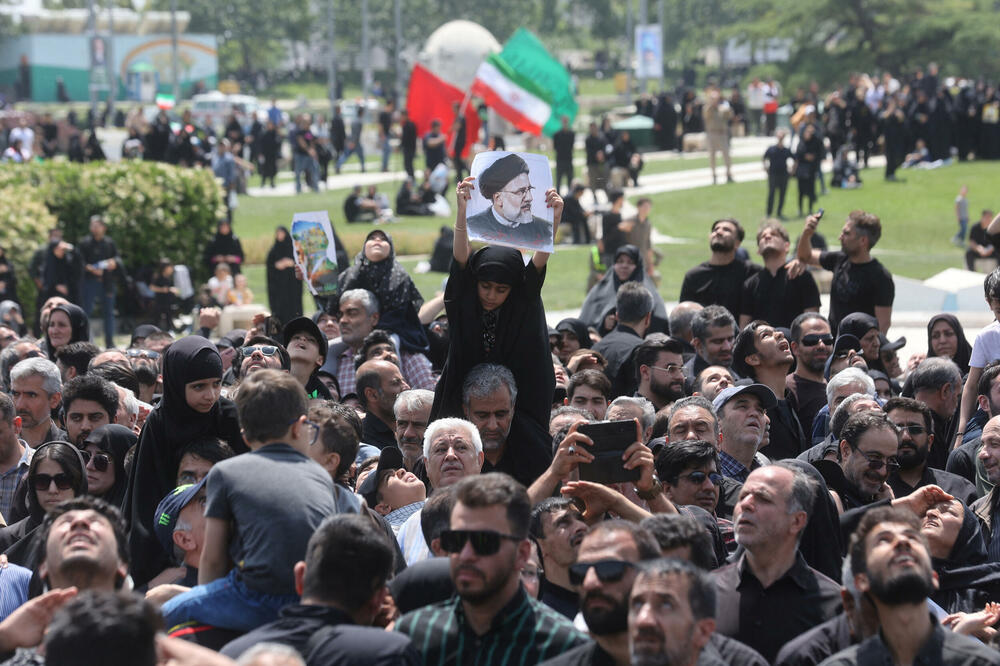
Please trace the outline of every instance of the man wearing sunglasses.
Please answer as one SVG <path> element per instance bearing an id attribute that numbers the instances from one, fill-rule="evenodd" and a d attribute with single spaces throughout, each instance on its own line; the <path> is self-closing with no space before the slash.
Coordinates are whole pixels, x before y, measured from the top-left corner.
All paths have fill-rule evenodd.
<path id="1" fill-rule="evenodd" d="M 615 519 L 596 523 L 580 543 L 577 561 L 569 567 L 569 581 L 579 593 L 582 616 L 595 643 L 582 645 L 544 663 L 549 666 L 612 664 L 626 666 L 630 664 L 628 628 L 629 596 L 641 561 L 654 559 L 660 556 L 659 546 L 652 534 L 633 523 Z"/>
<path id="2" fill-rule="evenodd" d="M 899 469 L 898 453 L 900 446 L 899 428 L 883 413 L 868 411 L 863 411 L 849 417 L 841 433 L 839 448 L 840 464 L 844 474 L 844 487 L 839 490 L 844 511 L 867 505 L 879 500 L 891 498 L 892 493 L 887 481 L 889 475 Z"/>
<path id="3" fill-rule="evenodd" d="M 661 450 L 656 459 L 656 469 L 664 488 L 664 492 L 675 506 L 690 505 L 698 506 L 714 515 L 719 501 L 720 491 L 724 478 L 718 471 L 718 453 L 713 444 L 704 440 L 687 440 L 689 441 L 672 442 Z"/>
<path id="4" fill-rule="evenodd" d="M 555 611 L 528 596 L 521 585 L 519 573 L 529 559 L 531 542 L 527 539 L 531 505 L 525 488 L 506 474 L 495 473 L 461 480 L 455 487 L 455 505 L 451 511 L 450 528 L 440 534 L 441 549 L 449 553 L 451 574 L 457 593 L 451 600 L 425 607 L 405 615 L 396 622 L 396 630 L 411 637 L 426 666 L 475 663 L 482 666 L 498 664 L 534 664 L 572 649 L 588 640 L 570 622 Z"/>
<path id="5" fill-rule="evenodd" d="M 239 350 L 240 356 L 237 378 L 242 380 L 248 377 L 259 369 L 272 369 L 289 371 L 291 364 L 287 350 L 274 339 L 264 336 L 254 336 Z"/>
<path id="6" fill-rule="evenodd" d="M 791 351 L 796 360 L 795 371 L 786 377 L 786 387 L 795 398 L 796 413 L 804 430 L 809 434 L 816 414 L 826 403 L 824 368 L 831 353 L 834 340 L 829 324 L 824 316 L 815 312 L 806 312 L 793 319 L 790 329 Z"/>
<path id="7" fill-rule="evenodd" d="M 899 428 L 901 436 L 898 452 L 899 469 L 888 477 L 888 483 L 895 497 L 903 497 L 926 485 L 936 485 L 969 506 L 979 498 L 975 485 L 959 475 L 931 467 L 926 463 L 934 438 L 932 427 L 932 413 L 926 405 L 912 398 L 896 397 L 887 401 L 883 408 L 890 421 Z"/>

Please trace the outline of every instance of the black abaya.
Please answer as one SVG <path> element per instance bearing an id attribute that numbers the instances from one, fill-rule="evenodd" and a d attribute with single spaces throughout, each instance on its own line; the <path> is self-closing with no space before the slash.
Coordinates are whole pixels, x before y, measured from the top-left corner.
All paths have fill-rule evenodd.
<path id="1" fill-rule="evenodd" d="M 273 314 L 284 324 L 303 314 L 302 297 L 302 282 L 296 278 L 294 266 L 282 269 L 276 268 L 275 263 L 282 259 L 293 259 L 293 245 L 290 233 L 286 227 L 279 227 L 285 234 L 285 239 L 281 241 L 275 241 L 267 256 L 266 263 L 266 274 L 269 306 Z"/>

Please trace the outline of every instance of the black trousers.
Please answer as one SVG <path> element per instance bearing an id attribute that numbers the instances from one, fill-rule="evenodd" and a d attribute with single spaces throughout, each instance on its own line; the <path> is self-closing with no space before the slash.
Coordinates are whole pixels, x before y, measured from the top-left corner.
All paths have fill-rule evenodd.
<path id="1" fill-rule="evenodd" d="M 403 150 L 403 156 L 404 168 L 407 174 L 412 178 L 414 177 L 414 169 L 413 162 L 414 164 L 415 151 L 411 151 Z"/>
<path id="2" fill-rule="evenodd" d="M 556 162 L 556 174 L 555 187 L 557 191 L 561 193 L 564 191 L 561 186 L 562 181 L 565 176 L 567 188 L 571 185 L 574 175 L 574 170 L 572 162 L 564 163 Z"/>
<path id="3" fill-rule="evenodd" d="M 775 194 L 778 193 L 778 199 L 776 213 L 780 217 L 782 214 L 787 189 L 788 177 L 777 177 L 769 175 L 768 180 L 767 216 L 770 217 L 774 208 L 774 204 Z"/>

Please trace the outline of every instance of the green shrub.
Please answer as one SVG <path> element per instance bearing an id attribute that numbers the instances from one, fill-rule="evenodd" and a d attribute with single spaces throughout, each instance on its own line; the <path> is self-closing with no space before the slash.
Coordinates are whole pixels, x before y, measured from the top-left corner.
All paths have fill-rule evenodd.
<path id="1" fill-rule="evenodd" d="M 207 277 L 207 268 L 202 265 L 204 248 L 213 236 L 217 220 L 225 214 L 224 194 L 210 170 L 181 168 L 159 163 L 130 161 L 118 163 L 94 163 L 83 165 L 63 161 L 0 166 L 0 242 L 14 259 L 21 281 L 29 291 L 21 303 L 33 304 L 33 287 L 25 269 L 32 253 L 45 240 L 47 229 L 57 225 L 63 229 L 65 240 L 75 243 L 88 233 L 90 215 L 102 213 L 108 225 L 108 233 L 115 241 L 128 270 L 155 263 L 162 255 L 190 267 L 196 281 Z"/>

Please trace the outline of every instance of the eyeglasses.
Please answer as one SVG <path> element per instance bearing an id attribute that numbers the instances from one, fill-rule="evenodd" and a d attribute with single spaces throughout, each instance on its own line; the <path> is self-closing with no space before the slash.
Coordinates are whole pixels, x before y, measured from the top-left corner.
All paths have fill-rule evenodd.
<path id="1" fill-rule="evenodd" d="M 522 579 L 534 580 L 539 578 L 542 575 L 543 571 L 540 567 L 526 566 L 520 571 L 520 575 Z"/>
<path id="2" fill-rule="evenodd" d="M 675 364 L 669 364 L 665 367 L 655 366 L 647 366 L 652 369 L 665 371 L 672 374 L 676 374 L 683 373 L 683 366 Z"/>
<path id="3" fill-rule="evenodd" d="M 575 586 L 581 585 L 590 569 L 594 569 L 599 580 L 604 583 L 612 583 L 621 580 L 627 569 L 636 566 L 632 563 L 618 560 L 604 560 L 590 563 L 577 563 L 570 566 L 568 572 L 569 582 Z"/>
<path id="4" fill-rule="evenodd" d="M 156 360 L 160 357 L 160 353 L 156 351 L 141 349 L 129 349 L 125 352 L 127 357 L 132 358 L 145 358 L 151 360 Z"/>
<path id="5" fill-rule="evenodd" d="M 468 541 L 471 545 L 477 556 L 488 556 L 497 553 L 503 540 L 522 541 L 520 537 L 513 536 L 490 530 L 445 530 L 440 535 L 440 547 L 447 553 L 460 553 Z"/>
<path id="6" fill-rule="evenodd" d="M 307 420 L 302 423 L 310 429 L 309 446 L 313 444 L 317 441 L 320 431 L 320 426 L 309 420 Z M 286 425 L 290 426 L 298 422 L 300 417 L 294 419 Z"/>
<path id="7" fill-rule="evenodd" d="M 700 471 L 695 471 L 690 473 L 682 475 L 678 475 L 677 479 L 688 479 L 692 484 L 700 485 L 705 482 L 706 478 L 710 479 L 713 485 L 720 486 L 723 482 L 723 476 L 717 472 L 707 473 Z"/>
<path id="8" fill-rule="evenodd" d="M 809 334 L 802 336 L 800 343 L 802 346 L 811 347 L 815 346 L 820 343 L 829 346 L 833 344 L 834 340 L 833 336 L 830 334 Z"/>
<path id="9" fill-rule="evenodd" d="M 30 480 L 36 491 L 44 491 L 49 490 L 50 486 L 54 482 L 58 490 L 69 490 L 72 486 L 72 479 L 69 474 L 63 473 L 52 475 L 38 473 Z"/>
<path id="10" fill-rule="evenodd" d="M 247 347 L 242 347 L 241 352 L 242 356 L 249 357 L 253 355 L 253 353 L 259 351 L 263 356 L 268 357 L 274 356 L 277 352 L 278 348 L 272 345 L 255 345 Z"/>
<path id="11" fill-rule="evenodd" d="M 527 186 L 513 191 L 509 190 L 501 190 L 501 192 L 512 194 L 519 198 L 524 199 L 531 191 L 535 189 L 533 186 Z"/>
<path id="12" fill-rule="evenodd" d="M 914 424 L 897 424 L 897 426 L 901 432 L 907 432 L 912 436 L 918 436 L 928 431 L 925 426 Z"/>
<path id="13" fill-rule="evenodd" d="M 899 469 L 899 464 L 897 459 L 893 458 L 886 459 L 879 455 L 860 452 L 867 460 L 869 468 L 873 470 L 878 470 L 885 466 L 888 472 L 893 473 Z"/>
<path id="14" fill-rule="evenodd" d="M 79 452 L 84 461 L 85 466 L 89 465 L 90 462 L 93 461 L 95 470 L 103 472 L 106 471 L 110 466 L 112 461 L 111 457 L 106 454 L 101 453 L 93 454 L 84 450 L 79 451 Z"/>

